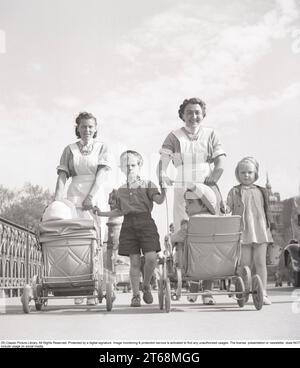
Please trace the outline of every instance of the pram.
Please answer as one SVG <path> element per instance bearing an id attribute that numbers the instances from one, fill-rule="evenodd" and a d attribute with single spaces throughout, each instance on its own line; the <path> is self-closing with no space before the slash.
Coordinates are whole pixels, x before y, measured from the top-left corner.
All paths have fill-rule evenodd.
<path id="1" fill-rule="evenodd" d="M 171 303 L 171 299 L 175 300 L 179 300 L 181 296 L 192 296 L 199 295 L 203 296 L 216 295 L 227 295 L 236 299 L 239 306 L 243 307 L 248 300 L 251 293 L 256 310 L 261 310 L 263 303 L 263 287 L 261 279 L 258 275 L 251 276 L 251 270 L 247 267 L 240 268 L 241 248 L 241 220 L 240 216 L 200 216 L 198 217 L 191 217 L 188 223 L 187 237 L 185 241 L 183 253 L 183 268 L 178 267 L 174 267 L 173 255 L 171 249 L 166 248 L 166 256 L 162 259 L 159 270 L 159 290 L 158 294 L 160 309 L 165 309 L 166 313 L 170 311 Z M 185 281 L 198 283 L 206 280 L 218 281 L 220 285 L 225 285 L 225 291 L 221 286 L 218 290 L 214 290 L 207 292 L 203 291 L 195 293 L 185 292 L 182 291 L 182 283 Z M 173 291 L 171 288 L 170 277 L 174 277 L 174 272 L 176 273 L 177 285 Z M 234 292 L 230 287 L 234 285 Z"/>
<path id="2" fill-rule="evenodd" d="M 100 235 L 97 230 L 92 219 L 75 219 L 71 220 L 56 220 L 41 223 L 39 229 L 39 241 L 41 245 L 43 264 L 43 271 L 41 276 L 34 275 L 30 285 L 25 285 L 21 299 L 24 313 L 30 313 L 31 310 L 30 303 L 33 299 L 37 311 L 39 311 L 47 305 L 48 300 L 53 299 L 70 299 L 86 297 L 98 299 L 100 304 L 105 297 L 107 311 L 111 311 L 114 298 L 113 287 L 113 282 L 110 270 L 104 267 L 103 256 L 103 252 L 100 240 Z"/>

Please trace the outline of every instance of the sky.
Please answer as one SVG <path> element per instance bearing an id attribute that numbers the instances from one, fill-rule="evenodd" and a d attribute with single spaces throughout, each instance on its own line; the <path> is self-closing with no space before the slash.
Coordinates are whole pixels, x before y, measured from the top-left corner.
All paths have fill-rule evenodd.
<path id="1" fill-rule="evenodd" d="M 56 180 L 56 170 L 63 148 L 75 140 L 74 129 L 75 119 L 80 111 L 88 111 L 97 116 L 101 140 L 108 145 L 114 167 L 106 184 L 107 190 L 119 185 L 122 179 L 118 166 L 118 155 L 126 149 L 137 149 L 145 158 L 143 176 L 156 181 L 155 172 L 160 147 L 168 133 L 183 125 L 177 114 L 179 106 L 185 98 L 197 96 L 206 101 L 208 114 L 202 124 L 216 128 L 227 155 L 224 173 L 219 183 L 224 197 L 235 183 L 234 170 L 237 162 L 245 156 L 254 156 L 260 164 L 260 176 L 258 184 L 265 185 L 267 172 L 273 189 L 285 198 L 297 195 L 300 179 L 299 144 L 300 122 L 300 0 L 109 0 L 0 0 L 0 119 L 1 133 L 0 156 L 0 184 L 12 189 L 22 187 L 26 181 L 54 191 Z M 161 226 L 167 210 L 156 207 L 154 213 Z M 172 195 L 169 190 L 169 208 Z"/>

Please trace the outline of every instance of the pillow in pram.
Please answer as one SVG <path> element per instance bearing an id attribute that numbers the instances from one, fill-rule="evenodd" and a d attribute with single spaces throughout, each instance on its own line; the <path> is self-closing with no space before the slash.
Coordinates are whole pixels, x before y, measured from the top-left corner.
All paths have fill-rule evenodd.
<path id="1" fill-rule="evenodd" d="M 55 201 L 53 202 L 46 208 L 42 217 L 42 221 L 44 222 L 48 221 L 61 220 L 66 220 L 76 218 L 76 209 L 73 203 L 67 200 L 64 200 L 60 201 Z"/>

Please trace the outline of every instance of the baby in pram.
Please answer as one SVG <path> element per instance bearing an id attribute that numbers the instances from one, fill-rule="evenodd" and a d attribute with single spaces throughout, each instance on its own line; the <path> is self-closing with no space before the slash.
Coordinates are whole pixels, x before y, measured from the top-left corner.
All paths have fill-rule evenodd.
<path id="1" fill-rule="evenodd" d="M 189 218 L 193 217 L 208 216 L 212 216 L 217 214 L 217 198 L 215 192 L 208 186 L 204 184 L 196 184 L 198 185 L 189 184 L 187 190 L 184 195 L 186 206 L 186 212 Z M 187 229 L 186 222 L 182 222 L 182 225 L 180 230 L 176 232 L 171 236 L 171 240 L 173 247 L 176 247 L 179 254 L 182 254 L 184 244 L 187 234 Z M 213 282 L 209 280 L 205 280 L 203 283 L 203 287 L 206 293 L 209 293 L 202 297 L 204 305 L 214 305 L 215 301 L 212 295 L 208 292 L 212 290 Z M 199 290 L 199 280 L 191 281 L 190 289 L 191 293 L 197 293 Z M 194 302 L 197 300 L 197 296 L 192 296 L 187 297 L 190 302 Z M 182 261 L 178 260 L 178 263 L 182 264 Z M 181 257 L 175 257 L 177 259 Z"/>

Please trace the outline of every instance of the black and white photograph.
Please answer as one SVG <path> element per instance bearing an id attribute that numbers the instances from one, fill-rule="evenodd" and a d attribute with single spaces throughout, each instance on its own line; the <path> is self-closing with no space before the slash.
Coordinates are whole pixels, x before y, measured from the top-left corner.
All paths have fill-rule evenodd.
<path id="1" fill-rule="evenodd" d="M 144 354 L 142 363 L 199 363 L 199 356 L 182 354 L 187 348 L 266 347 L 300 348 L 300 67 L 300 0 L 0 0 L 0 348 L 84 348 L 176 349 L 177 354 Z M 99 356 L 99 364 L 134 364 L 135 356 L 115 354 L 111 351 Z"/>

